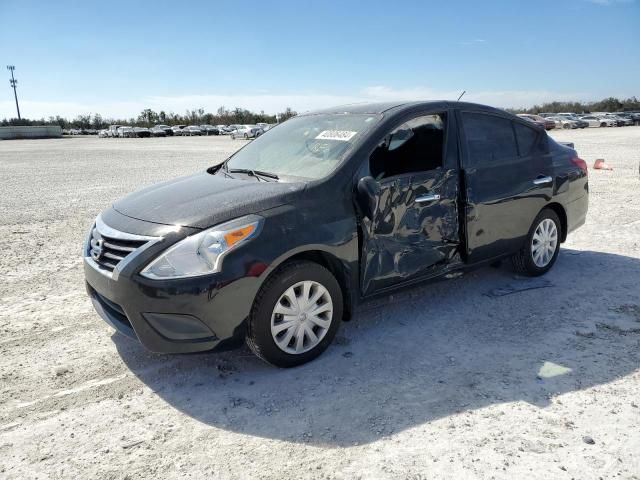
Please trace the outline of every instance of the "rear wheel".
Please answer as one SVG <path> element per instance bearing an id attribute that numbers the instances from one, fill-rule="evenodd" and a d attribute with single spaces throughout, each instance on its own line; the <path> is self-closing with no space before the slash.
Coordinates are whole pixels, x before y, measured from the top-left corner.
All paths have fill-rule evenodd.
<path id="1" fill-rule="evenodd" d="M 539 276 L 551 269 L 557 258 L 560 249 L 561 231 L 561 223 L 556 213 L 552 210 L 548 209 L 544 209 L 537 216 L 527 236 L 527 239 L 522 249 L 512 257 L 512 262 L 516 271 L 532 276 Z"/>
<path id="2" fill-rule="evenodd" d="M 257 295 L 249 319 L 247 338 L 247 344 L 256 355 L 263 360 L 278 367 L 293 367 L 315 359 L 327 348 L 335 335 L 342 317 L 343 305 L 342 292 L 334 276 L 325 268 L 313 262 L 302 261 L 291 263 L 276 271 L 265 283 Z"/>

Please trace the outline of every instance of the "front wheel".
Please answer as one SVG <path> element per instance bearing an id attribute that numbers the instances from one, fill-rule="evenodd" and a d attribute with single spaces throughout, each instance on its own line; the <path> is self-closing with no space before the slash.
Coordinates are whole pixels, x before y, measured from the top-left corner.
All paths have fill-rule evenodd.
<path id="1" fill-rule="evenodd" d="M 343 301 L 342 292 L 337 281 L 330 271 L 318 264 L 306 261 L 297 261 L 286 265 L 275 272 L 264 284 L 257 295 L 249 318 L 247 336 L 247 344 L 258 357 L 273 365 L 284 368 L 297 366 L 315 359 L 328 347 L 335 335 L 342 317 L 343 309 Z"/>
<path id="2" fill-rule="evenodd" d="M 521 250 L 512 257 L 512 262 L 517 272 L 531 276 L 537 276 L 542 275 L 551 269 L 556 260 L 559 253 L 561 237 L 561 224 L 557 214 L 552 209 L 544 209 L 538 215 L 534 221 L 527 237 L 525 244 Z"/>

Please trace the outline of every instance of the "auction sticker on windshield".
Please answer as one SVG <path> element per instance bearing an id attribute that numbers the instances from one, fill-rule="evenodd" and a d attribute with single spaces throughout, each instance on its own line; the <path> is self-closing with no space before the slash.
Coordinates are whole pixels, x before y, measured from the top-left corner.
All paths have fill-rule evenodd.
<path id="1" fill-rule="evenodd" d="M 325 130 L 320 133 L 315 139 L 325 140 L 348 141 L 358 133 L 354 131 L 328 130 Z"/>

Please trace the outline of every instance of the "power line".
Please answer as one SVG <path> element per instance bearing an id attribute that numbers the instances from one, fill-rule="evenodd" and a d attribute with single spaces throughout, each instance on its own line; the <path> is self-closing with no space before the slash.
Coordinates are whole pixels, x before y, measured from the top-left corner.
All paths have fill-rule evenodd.
<path id="1" fill-rule="evenodd" d="M 14 91 L 14 95 L 15 99 L 17 112 L 18 116 L 18 120 L 21 120 L 21 118 L 18 101 L 17 95 L 17 91 L 16 89 L 18 81 L 14 78 L 14 74 L 15 66 L 9 64 L 6 68 L 11 72 L 11 76 L 10 83 Z"/>

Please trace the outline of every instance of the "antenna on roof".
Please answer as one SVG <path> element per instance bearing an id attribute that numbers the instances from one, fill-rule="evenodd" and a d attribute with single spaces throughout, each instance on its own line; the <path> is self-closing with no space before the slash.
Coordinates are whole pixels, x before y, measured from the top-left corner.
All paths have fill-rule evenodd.
<path id="1" fill-rule="evenodd" d="M 461 101 L 460 100 L 464 95 L 466 92 L 466 90 L 464 90 L 460 95 L 457 100 L 457 101 Z"/>

